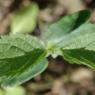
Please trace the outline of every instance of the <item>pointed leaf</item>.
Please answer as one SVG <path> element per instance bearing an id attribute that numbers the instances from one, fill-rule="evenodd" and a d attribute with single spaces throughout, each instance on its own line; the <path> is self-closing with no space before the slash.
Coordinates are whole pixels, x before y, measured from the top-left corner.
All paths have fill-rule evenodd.
<path id="1" fill-rule="evenodd" d="M 50 26 L 48 29 L 48 30 L 45 35 L 46 35 L 47 38 L 49 43 L 56 43 L 60 41 L 65 35 L 71 32 L 77 28 L 82 24 L 85 23 L 90 16 L 90 12 L 87 10 L 84 10 L 77 12 L 66 16 L 62 18 L 62 19 L 55 23 L 51 25 Z"/>

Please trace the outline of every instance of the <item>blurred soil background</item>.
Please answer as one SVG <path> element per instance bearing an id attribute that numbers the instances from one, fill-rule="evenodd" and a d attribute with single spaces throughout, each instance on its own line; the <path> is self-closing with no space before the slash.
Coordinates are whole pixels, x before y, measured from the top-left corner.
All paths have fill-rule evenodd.
<path id="1" fill-rule="evenodd" d="M 50 62 L 48 67 L 45 72 L 24 84 L 22 86 L 25 92 L 23 95 L 25 94 L 26 95 L 95 95 L 95 71 L 91 69 L 84 66 L 74 65 L 72 65 L 65 61 L 60 57 L 54 59 L 50 57 L 48 58 L 49 62 Z M 14 11 L 18 10 L 29 3 L 35 2 L 39 5 L 40 9 L 38 19 L 38 24 L 34 32 L 34 34 L 39 35 L 40 31 L 44 31 L 45 30 L 45 26 L 56 21 L 62 17 L 66 15 L 77 11 L 83 9 L 90 9 L 92 13 L 90 20 L 93 23 L 95 23 L 95 0 L 0 0 L 0 35 L 2 35 L 7 34 L 10 30 L 10 25 L 12 16 Z M 14 93 L 13 95 L 15 95 Z"/>

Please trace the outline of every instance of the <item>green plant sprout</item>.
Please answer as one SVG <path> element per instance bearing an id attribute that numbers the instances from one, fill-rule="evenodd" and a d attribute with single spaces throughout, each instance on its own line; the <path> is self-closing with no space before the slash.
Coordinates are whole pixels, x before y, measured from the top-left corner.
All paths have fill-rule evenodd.
<path id="1" fill-rule="evenodd" d="M 16 18 L 16 20 L 13 20 L 12 24 L 11 25 L 12 28 L 11 29 L 12 34 L 4 36 L 1 37 L 0 42 L 0 83 L 2 87 L 10 86 L 19 85 L 29 80 L 42 72 L 47 68 L 48 64 L 48 62 L 47 57 L 51 55 L 54 58 L 60 55 L 61 56 L 67 61 L 70 63 L 74 64 L 75 63 L 80 65 L 81 64 L 86 65 L 92 68 L 95 68 L 95 24 L 91 24 L 89 21 L 90 13 L 88 10 L 84 10 L 71 14 L 68 15 L 64 17 L 58 21 L 50 25 L 44 34 L 44 37 L 46 37 L 46 42 L 48 43 L 44 43 L 44 41 L 34 36 L 25 33 L 30 33 L 32 22 L 29 26 L 23 23 L 30 23 L 30 22 L 31 12 L 27 12 L 27 10 L 25 9 L 27 14 L 26 17 L 23 15 L 25 19 L 22 20 L 26 20 L 21 23 L 20 20 L 20 18 Z M 15 17 L 20 17 L 19 13 L 18 15 L 17 13 Z M 35 9 L 32 5 L 33 10 L 35 10 Z M 28 9 L 31 10 L 31 8 Z M 21 27 L 19 26 L 20 24 L 21 26 Z M 27 28 L 27 29 L 25 28 L 26 26 Z M 32 15 L 34 18 L 33 14 Z M 24 30 L 24 34 L 23 32 Z"/>

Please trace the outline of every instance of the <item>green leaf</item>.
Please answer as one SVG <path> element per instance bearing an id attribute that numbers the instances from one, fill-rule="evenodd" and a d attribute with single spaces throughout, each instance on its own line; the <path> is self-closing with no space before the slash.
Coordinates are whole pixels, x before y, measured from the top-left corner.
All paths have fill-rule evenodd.
<path id="1" fill-rule="evenodd" d="M 46 55 L 46 51 L 45 51 L 43 46 L 41 42 L 37 39 L 34 37 L 26 35 L 9 35 L 11 36 L 6 36 L 1 38 L 0 41 L 0 84 L 3 86 L 7 86 L 18 85 L 29 80 L 35 76 L 39 74 L 47 67 L 48 63 L 46 59 L 45 60 Z"/>
<path id="2" fill-rule="evenodd" d="M 8 87 L 3 89 L 4 94 L 3 95 L 26 95 L 26 92 L 24 87 L 20 86 L 15 86 L 17 87 Z M 1 95 L 3 94 L 0 94 Z"/>
<path id="3" fill-rule="evenodd" d="M 95 68 L 95 24 L 88 24 L 90 23 L 86 24 L 82 25 L 82 26 L 66 36 L 58 45 L 61 49 L 62 47 L 63 56 L 65 59 L 71 63 L 83 64 L 93 68 Z"/>
<path id="4" fill-rule="evenodd" d="M 95 41 L 95 24 L 85 23 L 87 24 L 84 24 L 80 27 L 67 35 L 64 37 L 63 38 L 57 45 L 61 48 L 66 49 L 73 49 L 86 48 L 90 50 L 95 50 L 94 46 L 95 48 L 95 44 L 93 44 Z"/>
<path id="5" fill-rule="evenodd" d="M 2 86 L 11 86 L 18 85 L 25 82 L 29 80 L 35 76 L 39 74 L 47 67 L 48 63 L 46 59 L 45 58 L 45 54 L 46 54 L 44 50 L 37 50 L 33 51 L 22 56 L 13 58 L 4 59 L 0 59 L 0 65 L 1 63 L 0 68 L 0 81 Z"/>
<path id="6" fill-rule="evenodd" d="M 23 55 L 28 52 L 30 52 L 35 49 L 44 49 L 44 47 L 43 42 L 32 36 L 21 34 L 17 35 L 19 34 L 17 34 L 13 35 L 5 36 L 1 37 L 0 42 L 0 59 L 5 58 L 10 58 L 19 56 Z"/>
<path id="7" fill-rule="evenodd" d="M 16 13 L 15 11 L 11 24 L 11 33 L 15 34 L 16 33 L 29 33 L 33 31 L 36 26 L 37 22 L 38 11 L 39 9 L 37 4 L 33 3 L 25 7 L 20 10 L 19 9 Z"/>
<path id="8" fill-rule="evenodd" d="M 73 49 L 71 50 L 61 50 L 63 51 L 63 55 L 65 59 L 71 63 L 82 64 L 83 64 L 92 68 L 95 68 L 95 51 L 92 51 L 84 49 Z"/>
<path id="9" fill-rule="evenodd" d="M 49 43 L 56 43 L 60 41 L 63 37 L 71 32 L 77 28 L 82 24 L 85 23 L 90 16 L 90 12 L 87 10 L 84 10 L 77 12 L 66 16 L 62 18 L 62 19 L 55 23 L 51 25 L 50 26 L 48 29 L 48 30 L 45 35 L 46 35 L 47 39 Z"/>

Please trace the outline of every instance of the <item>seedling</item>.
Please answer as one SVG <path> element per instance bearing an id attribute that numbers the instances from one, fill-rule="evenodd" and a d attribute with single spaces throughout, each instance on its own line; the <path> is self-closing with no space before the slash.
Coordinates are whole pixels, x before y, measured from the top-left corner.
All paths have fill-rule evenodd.
<path id="1" fill-rule="evenodd" d="M 50 25 L 47 30 L 43 34 L 46 39 L 46 41 L 44 41 L 36 37 L 32 36 L 28 34 L 22 34 L 16 33 L 1 37 L 0 42 L 0 82 L 1 86 L 12 86 L 21 84 L 27 81 L 44 71 L 47 67 L 49 62 L 48 63 L 47 57 L 51 55 L 51 56 L 55 58 L 60 55 L 61 56 L 67 61 L 70 63 L 74 64 L 75 63 L 80 65 L 81 64 L 86 65 L 92 68 L 95 68 L 95 24 L 91 24 L 88 20 L 90 16 L 90 12 L 87 10 L 84 10 L 77 12 L 64 17 L 57 22 L 55 23 Z M 29 32 L 29 30 L 26 29 L 26 32 Z M 25 27 L 24 25 L 22 28 Z M 22 30 L 21 27 L 20 30 Z"/>

